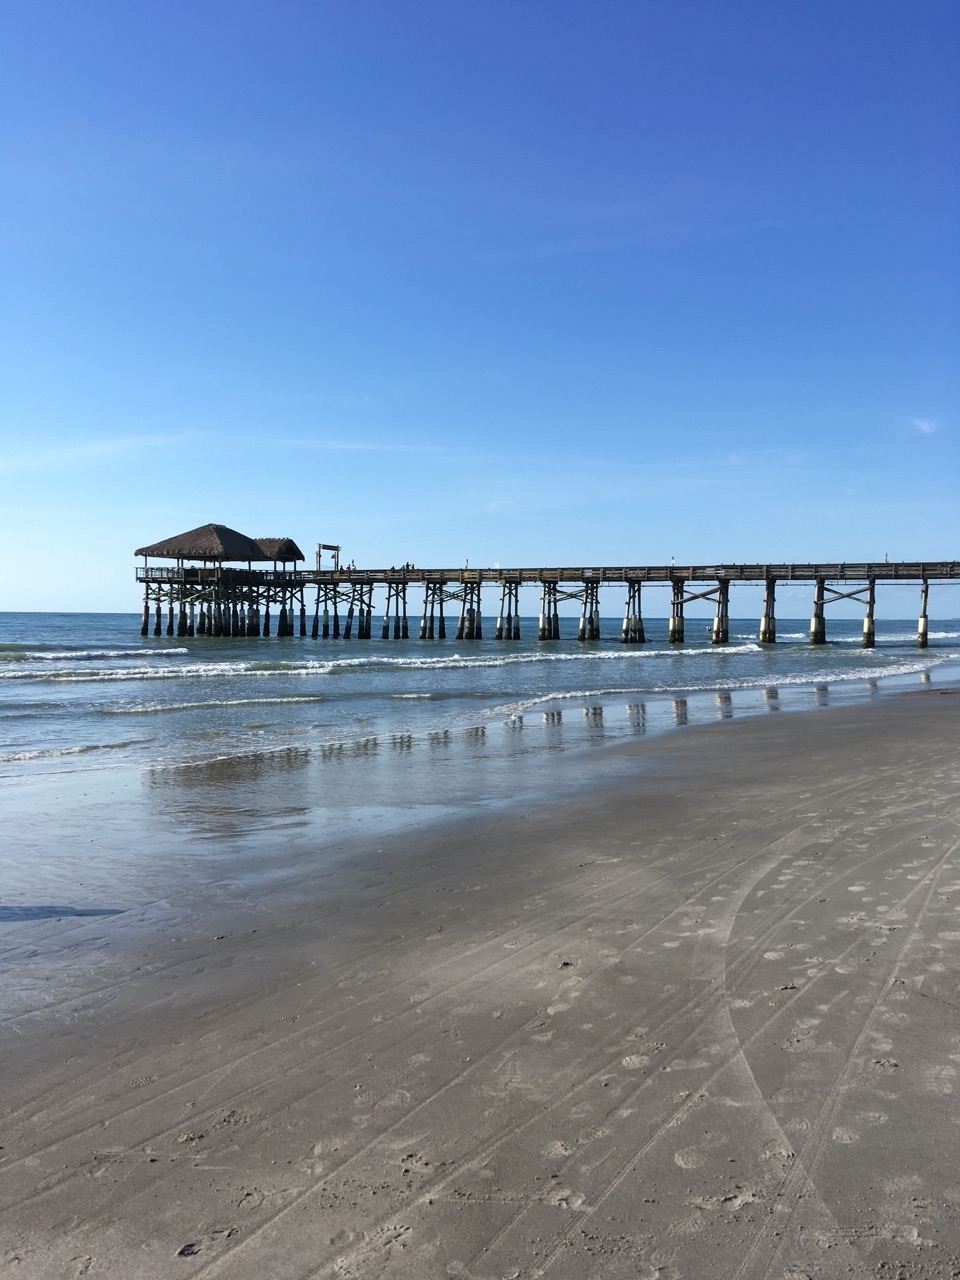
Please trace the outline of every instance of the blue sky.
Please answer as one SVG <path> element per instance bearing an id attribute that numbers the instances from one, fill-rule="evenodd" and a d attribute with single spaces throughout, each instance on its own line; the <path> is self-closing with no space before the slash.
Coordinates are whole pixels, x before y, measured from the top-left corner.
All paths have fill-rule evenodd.
<path id="1" fill-rule="evenodd" d="M 338 541 L 358 564 L 572 564 L 960 557 L 958 421 L 960 10 L 953 2 L 618 3 L 291 2 L 1 3 L 0 34 L 0 609 L 137 609 L 133 548 L 210 520 L 301 542 Z"/>

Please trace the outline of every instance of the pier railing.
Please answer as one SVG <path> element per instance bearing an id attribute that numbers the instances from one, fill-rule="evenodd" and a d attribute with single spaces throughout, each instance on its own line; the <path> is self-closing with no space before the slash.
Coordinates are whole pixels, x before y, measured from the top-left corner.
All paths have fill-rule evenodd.
<path id="1" fill-rule="evenodd" d="M 691 582 L 730 581 L 815 581 L 820 578 L 833 582 L 901 581 L 907 582 L 960 580 L 960 561 L 884 562 L 854 562 L 635 566 L 521 567 L 373 569 L 343 568 L 337 570 L 241 569 L 231 567 L 137 566 L 138 582 L 309 583 L 362 583 L 380 586 L 390 582 L 498 583 L 507 580 L 536 586 L 544 582 L 598 582 L 617 586 L 631 582 L 669 583 L 678 579 Z"/>

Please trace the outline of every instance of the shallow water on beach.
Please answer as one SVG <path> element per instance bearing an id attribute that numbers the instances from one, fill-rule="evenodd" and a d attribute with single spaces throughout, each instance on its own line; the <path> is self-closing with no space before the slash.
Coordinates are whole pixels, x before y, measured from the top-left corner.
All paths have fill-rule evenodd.
<path id="1" fill-rule="evenodd" d="M 48 901 L 65 910 L 159 900 L 172 884 L 244 883 L 280 872 L 289 844 L 323 846 L 363 823 L 374 834 L 447 814 L 582 785 L 621 766 L 593 747 L 716 720 L 848 703 L 901 689 L 960 682 L 960 621 L 931 621 L 928 650 L 916 650 L 916 621 L 877 621 L 877 648 L 862 650 L 860 621 L 828 619 L 828 645 L 809 647 L 806 620 L 779 620 L 776 646 L 757 645 L 755 620 L 731 621 L 729 645 L 712 647 L 707 619 L 687 618 L 687 645 L 668 646 L 665 620 L 648 620 L 645 646 L 620 645 L 618 620 L 604 620 L 602 641 L 578 645 L 575 618 L 561 618 L 562 639 L 539 644 L 534 619 L 522 619 L 520 642 L 495 642 L 140 637 L 136 615 L 0 614 L 0 810 L 9 836 L 0 857 L 0 922 Z"/>

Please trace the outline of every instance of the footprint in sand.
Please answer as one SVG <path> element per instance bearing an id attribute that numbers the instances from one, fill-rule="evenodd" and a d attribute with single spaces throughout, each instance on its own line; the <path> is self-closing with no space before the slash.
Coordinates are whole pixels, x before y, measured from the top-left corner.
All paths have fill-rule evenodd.
<path id="1" fill-rule="evenodd" d="M 948 1095 L 953 1093 L 956 1070 L 953 1066 L 939 1065 L 926 1068 L 923 1073 L 926 1087 L 929 1091 L 943 1095 Z"/>
<path id="2" fill-rule="evenodd" d="M 859 1141 L 860 1137 L 858 1133 L 852 1129 L 846 1126 L 836 1126 L 831 1133 L 831 1139 L 835 1142 L 847 1145 L 853 1144 Z"/>
<path id="3" fill-rule="evenodd" d="M 702 1166 L 705 1162 L 705 1156 L 695 1147 L 692 1146 L 680 1149 L 674 1153 L 674 1161 L 680 1168 L 687 1169 L 693 1169 Z"/>

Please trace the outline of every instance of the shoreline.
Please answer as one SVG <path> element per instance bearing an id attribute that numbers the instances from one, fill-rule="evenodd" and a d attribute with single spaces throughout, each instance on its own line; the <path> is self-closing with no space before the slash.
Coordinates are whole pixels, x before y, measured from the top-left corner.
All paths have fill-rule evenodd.
<path id="1" fill-rule="evenodd" d="M 960 1045 L 955 1019 L 960 934 L 953 931 L 950 897 L 960 894 L 957 860 L 960 697 L 934 689 L 821 711 L 721 722 L 604 748 L 617 773 L 548 810 L 535 802 L 428 823 L 398 835 L 386 855 L 362 834 L 319 874 L 294 861 L 291 881 L 231 906 L 172 907 L 151 944 L 131 932 L 129 977 L 70 996 L 4 1028 L 4 1122 L 0 1139 L 0 1260 L 19 1276 L 63 1275 L 71 1258 L 89 1258 L 88 1275 L 444 1276 L 702 1274 L 899 1274 L 880 1264 L 930 1275 L 960 1254 L 960 1186 L 953 1172 L 956 1127 L 950 1105 Z M 120 918 L 78 926 L 104 936 Z"/>

